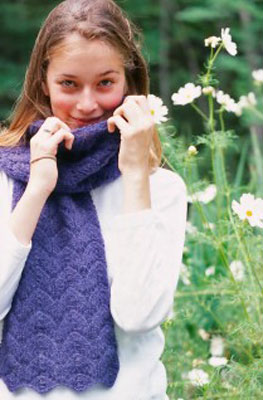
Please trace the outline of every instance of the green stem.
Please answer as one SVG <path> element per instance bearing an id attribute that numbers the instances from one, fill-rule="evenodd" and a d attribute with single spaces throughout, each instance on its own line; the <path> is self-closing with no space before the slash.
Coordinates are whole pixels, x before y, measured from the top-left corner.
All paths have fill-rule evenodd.
<path id="1" fill-rule="evenodd" d="M 225 129 L 225 128 L 223 116 L 224 109 L 223 108 L 220 112 L 219 110 L 219 117 L 221 129 L 224 133 Z"/>
<path id="2" fill-rule="evenodd" d="M 214 55 L 214 56 L 211 61 L 212 65 L 214 63 L 219 53 L 224 46 L 222 42 L 221 43 Z"/>
<path id="3" fill-rule="evenodd" d="M 203 119 L 204 117 L 205 121 L 209 122 L 208 121 L 208 118 L 202 111 L 198 106 L 195 105 L 197 104 L 191 103 L 191 106 L 196 110 L 198 114 L 202 116 Z"/>
<path id="4" fill-rule="evenodd" d="M 223 248 L 222 245 L 213 231 L 210 227 L 208 223 L 208 221 L 203 211 L 203 209 L 199 201 L 198 200 L 195 204 L 195 205 L 198 210 L 201 217 L 201 219 L 202 223 L 207 225 L 216 248 L 217 248 L 222 261 L 228 271 L 231 280 L 233 285 L 235 286 L 236 292 L 240 300 L 242 308 L 243 308 L 244 315 L 246 316 L 247 320 L 251 322 L 251 320 L 248 312 L 247 311 L 245 303 L 242 294 L 239 289 L 237 283 L 234 278 L 231 270 L 230 270 L 228 261 Z M 190 195 L 193 195 L 192 189 L 191 185 L 189 185 L 190 193 Z M 191 171 L 188 167 L 188 171 L 189 169 L 191 174 Z M 189 181 L 190 183 L 190 178 Z"/>
<path id="5" fill-rule="evenodd" d="M 208 97 L 209 113 L 209 127 L 211 131 L 214 131 L 214 104 L 212 95 L 210 94 Z"/>
<path id="6" fill-rule="evenodd" d="M 171 170 L 175 172 L 175 169 L 168 159 L 163 153 L 162 156 L 162 157 L 164 161 L 169 167 Z"/>
<path id="7" fill-rule="evenodd" d="M 219 156 L 221 169 L 220 167 L 223 177 L 223 183 L 224 189 L 227 199 L 227 205 L 228 213 L 232 214 L 231 213 L 230 208 L 230 204 L 229 196 L 230 198 L 230 193 L 227 180 L 226 173 L 224 158 L 224 156 L 221 148 L 219 148 Z M 238 294 L 239 292 L 239 296 L 243 309 L 244 313 L 249 321 L 251 321 L 249 314 L 247 310 L 243 296 L 239 289 L 231 271 L 228 264 L 227 259 L 225 263 L 225 264 L 228 270 L 230 277 L 231 280 L 235 286 Z M 214 174 L 216 177 L 216 174 L 214 170 Z M 214 136 L 214 131 L 212 133 Z M 221 243 L 220 246 L 221 248 Z"/>
<path id="8" fill-rule="evenodd" d="M 214 55 L 213 54 L 213 50 L 211 46 L 211 49 L 210 58 L 209 58 L 208 63 L 207 74 L 206 72 L 204 83 L 205 81 L 206 86 L 209 85 L 210 76 L 211 70 L 216 59 L 219 53 L 223 47 L 223 43 L 221 43 L 221 44 L 218 48 Z"/>
<path id="9" fill-rule="evenodd" d="M 251 134 L 252 146 L 254 154 L 255 163 L 257 175 L 258 185 L 257 190 L 257 194 L 261 196 L 263 192 L 263 162 L 261 152 L 261 145 L 259 141 L 257 132 L 255 127 L 253 125 L 250 129 Z"/>

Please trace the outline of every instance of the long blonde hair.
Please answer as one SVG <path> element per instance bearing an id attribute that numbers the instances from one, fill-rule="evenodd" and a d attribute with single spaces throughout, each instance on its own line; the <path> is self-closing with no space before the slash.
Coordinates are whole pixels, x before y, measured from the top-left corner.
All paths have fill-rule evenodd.
<path id="1" fill-rule="evenodd" d="M 128 88 L 128 94 L 138 94 L 147 95 L 149 91 L 149 82 L 147 66 L 141 52 L 141 36 L 139 31 L 133 23 L 129 21 L 123 10 L 112 0 L 66 0 L 53 9 L 45 21 L 37 37 L 26 73 L 24 84 L 21 94 L 17 101 L 13 112 L 10 118 L 10 126 L 2 130 L 0 137 L 0 147 L 15 146 L 26 142 L 26 129 L 32 122 L 38 119 L 44 119 L 52 115 L 49 98 L 43 91 L 43 84 L 46 80 L 47 69 L 51 56 L 59 47 L 69 34 L 76 32 L 88 40 L 99 39 L 115 47 L 122 55 L 124 59 L 126 77 Z M 150 154 L 150 165 L 153 169 L 160 165 L 161 157 L 161 146 L 157 131 L 155 129 Z"/>

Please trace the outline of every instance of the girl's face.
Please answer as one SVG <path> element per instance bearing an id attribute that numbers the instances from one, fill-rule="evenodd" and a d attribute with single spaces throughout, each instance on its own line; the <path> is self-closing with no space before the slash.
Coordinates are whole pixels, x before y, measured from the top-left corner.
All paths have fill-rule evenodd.
<path id="1" fill-rule="evenodd" d="M 60 119 L 73 129 L 109 118 L 112 114 L 114 110 L 122 101 L 123 96 L 126 94 L 126 83 L 124 65 L 123 59 L 117 50 L 104 42 L 97 40 L 88 41 L 77 34 L 72 34 L 65 42 L 65 49 L 51 57 L 47 72 L 47 76 L 46 81 L 43 85 L 44 94 L 50 97 L 50 102 L 53 115 Z"/>

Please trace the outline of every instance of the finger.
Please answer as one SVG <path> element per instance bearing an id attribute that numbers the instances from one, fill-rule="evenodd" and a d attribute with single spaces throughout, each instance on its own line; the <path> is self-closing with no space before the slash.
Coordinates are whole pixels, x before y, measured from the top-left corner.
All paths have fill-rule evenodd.
<path id="1" fill-rule="evenodd" d="M 116 126 L 122 134 L 125 132 L 129 133 L 128 132 L 130 131 L 130 126 L 125 119 L 120 116 L 121 115 L 117 115 L 109 118 L 107 122 L 108 124 L 108 128 L 109 132 L 113 132 L 115 129 Z"/>
<path id="2" fill-rule="evenodd" d="M 136 100 L 138 104 L 139 104 L 145 115 L 147 115 L 147 114 L 151 116 L 152 116 L 151 111 L 148 100 L 146 96 L 137 96 Z"/>
<path id="3" fill-rule="evenodd" d="M 39 131 L 41 134 L 45 134 L 47 136 L 53 135 L 56 131 L 62 128 L 68 131 L 70 131 L 70 128 L 62 121 L 56 117 L 48 117 L 44 122 L 41 127 Z"/>
<path id="4" fill-rule="evenodd" d="M 125 118 L 129 123 L 133 123 L 133 124 L 137 122 L 143 117 L 143 113 L 141 109 L 137 103 L 134 100 L 130 99 L 130 100 L 124 103 L 124 104 L 114 111 L 113 116 L 118 115 L 119 115 Z"/>
<path id="5" fill-rule="evenodd" d="M 73 134 L 63 128 L 60 129 L 54 133 L 50 139 L 50 145 L 53 146 L 57 147 L 64 139 L 65 141 L 65 147 L 70 150 L 72 148 L 73 142 L 75 138 Z"/>
<path id="6" fill-rule="evenodd" d="M 113 119 L 113 118 L 110 117 L 107 121 L 107 128 L 110 133 L 113 133 L 115 131 L 116 127 L 115 123 Z"/>
<path id="7" fill-rule="evenodd" d="M 130 96 L 127 96 L 124 101 L 126 101 L 130 99 L 137 103 L 142 110 L 145 115 L 151 115 L 150 109 L 147 98 L 145 95 L 134 95 Z"/>

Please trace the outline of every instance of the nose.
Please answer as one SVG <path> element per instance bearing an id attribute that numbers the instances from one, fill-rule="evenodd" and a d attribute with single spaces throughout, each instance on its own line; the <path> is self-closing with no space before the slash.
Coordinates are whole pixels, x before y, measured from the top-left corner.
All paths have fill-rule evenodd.
<path id="1" fill-rule="evenodd" d="M 85 114 L 88 114 L 94 111 L 98 108 L 98 106 L 95 95 L 94 94 L 91 90 L 87 89 L 86 89 L 79 93 L 79 95 L 76 107 L 78 111 L 79 111 Z"/>

